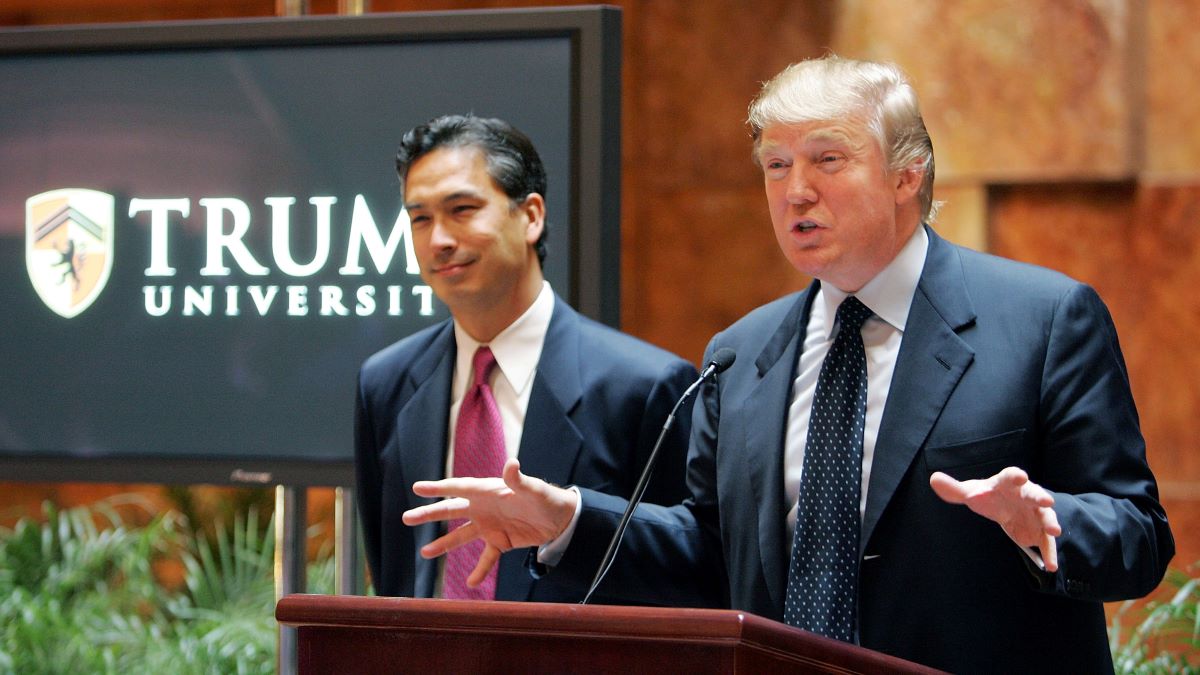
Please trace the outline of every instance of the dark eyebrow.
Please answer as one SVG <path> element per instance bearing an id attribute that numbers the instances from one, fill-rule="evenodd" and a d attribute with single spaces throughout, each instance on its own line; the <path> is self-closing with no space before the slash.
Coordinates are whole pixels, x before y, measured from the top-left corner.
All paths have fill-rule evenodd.
<path id="1" fill-rule="evenodd" d="M 439 203 L 446 204 L 462 199 L 483 199 L 482 195 L 474 191 L 466 190 L 462 190 L 448 195 L 441 199 Z M 406 210 L 421 209 L 427 206 L 421 202 L 408 202 L 403 205 Z"/>
<path id="2" fill-rule="evenodd" d="M 442 203 L 447 203 L 463 199 L 482 199 L 483 195 L 471 190 L 464 190 L 455 192 L 448 195 L 442 199 Z"/>

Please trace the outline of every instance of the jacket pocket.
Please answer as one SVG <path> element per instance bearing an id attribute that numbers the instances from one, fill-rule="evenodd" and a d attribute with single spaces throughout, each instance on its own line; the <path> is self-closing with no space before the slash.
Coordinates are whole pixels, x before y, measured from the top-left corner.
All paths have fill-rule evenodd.
<path id="1" fill-rule="evenodd" d="M 1026 430 L 1022 428 L 977 440 L 927 448 L 923 453 L 927 472 L 942 471 L 947 473 L 957 480 L 988 477 L 1000 469 L 1012 465 L 1022 466 L 1023 444 Z"/>

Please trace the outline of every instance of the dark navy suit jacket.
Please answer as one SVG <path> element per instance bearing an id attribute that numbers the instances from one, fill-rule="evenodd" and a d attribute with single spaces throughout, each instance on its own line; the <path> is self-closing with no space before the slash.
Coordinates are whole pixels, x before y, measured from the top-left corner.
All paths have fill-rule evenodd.
<path id="1" fill-rule="evenodd" d="M 671 408 L 697 375 L 695 367 L 674 355 L 581 316 L 557 296 L 532 387 L 518 455 L 523 472 L 558 485 L 577 485 L 620 496 L 630 495 Z M 427 501 L 412 495 L 413 482 L 445 477 L 448 418 L 456 347 L 452 322 L 448 320 L 399 341 L 368 359 L 360 371 L 356 402 L 356 486 L 368 561 L 376 591 L 379 595 L 429 597 L 435 592 L 437 561 L 422 560 L 417 550 L 442 532 L 437 523 L 411 528 L 401 522 L 401 513 Z M 647 500 L 659 504 L 676 504 L 687 495 L 683 478 L 691 408 L 686 405 L 666 439 L 646 495 Z M 523 565 L 527 551 L 511 551 L 501 558 L 496 599 L 578 602 L 584 592 L 548 578 L 535 581 Z"/>
<path id="2" fill-rule="evenodd" d="M 859 642 L 867 647 L 954 672 L 1103 672 L 1111 669 L 1102 602 L 1143 595 L 1158 585 L 1175 547 L 1149 468 L 1125 366 L 1108 310 L 1092 289 L 1055 272 L 978 253 L 949 244 L 931 231 L 927 259 L 911 307 L 877 439 L 860 544 Z M 815 286 L 761 307 L 713 338 L 705 357 L 726 346 L 737 350 L 737 362 L 697 400 L 688 465 L 690 499 L 677 508 L 641 508 L 625 538 L 625 549 L 602 589 L 681 605 L 723 603 L 776 620 L 782 619 L 790 543 L 786 535 L 782 460 L 786 413 Z M 988 477 L 1010 464 L 1024 468 L 1035 481 L 1053 492 L 1063 534 L 1057 541 L 1060 570 L 1053 575 L 1039 571 L 999 527 L 964 507 L 943 503 L 929 487 L 930 473 L 941 470 L 960 480 Z M 597 553 L 594 532 L 610 528 L 625 504 L 604 495 L 584 490 L 584 508 L 575 537 L 555 574 L 582 584 Z"/>

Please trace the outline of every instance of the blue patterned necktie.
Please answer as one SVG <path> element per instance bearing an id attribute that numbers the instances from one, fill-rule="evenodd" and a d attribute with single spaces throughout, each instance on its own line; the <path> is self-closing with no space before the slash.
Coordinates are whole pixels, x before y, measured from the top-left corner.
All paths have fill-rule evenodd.
<path id="1" fill-rule="evenodd" d="M 860 523 L 861 475 L 867 389 L 866 362 L 861 327 L 872 311 L 852 296 L 846 298 L 837 311 L 838 333 L 822 365 L 814 395 L 803 462 L 797 519 L 785 599 L 784 622 L 844 642 L 853 642 L 856 617 Z"/>

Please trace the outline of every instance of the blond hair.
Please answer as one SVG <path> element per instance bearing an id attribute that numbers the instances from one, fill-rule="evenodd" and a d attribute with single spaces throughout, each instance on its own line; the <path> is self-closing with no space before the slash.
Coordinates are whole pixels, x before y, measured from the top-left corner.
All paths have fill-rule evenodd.
<path id="1" fill-rule="evenodd" d="M 771 125 L 858 118 L 875 137 L 884 154 L 888 170 L 921 170 L 923 175 L 918 195 L 922 219 L 930 223 L 936 215 L 938 203 L 933 201 L 934 159 L 932 143 L 921 116 L 916 92 L 900 69 L 893 64 L 845 59 L 832 54 L 824 57 L 802 61 L 789 66 L 763 85 L 758 95 L 750 105 L 747 122 L 754 140 L 754 154 L 757 159 L 763 130 Z"/>

